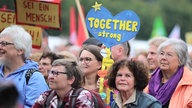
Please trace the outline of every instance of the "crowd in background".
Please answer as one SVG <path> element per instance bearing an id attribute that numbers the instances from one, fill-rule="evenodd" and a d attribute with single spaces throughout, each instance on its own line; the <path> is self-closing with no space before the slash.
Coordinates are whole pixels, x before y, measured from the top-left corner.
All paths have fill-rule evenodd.
<path id="1" fill-rule="evenodd" d="M 89 108 L 96 107 L 92 96 L 92 92 L 99 93 L 98 83 L 99 79 L 97 72 L 101 70 L 103 57 L 100 52 L 106 46 L 94 38 L 90 38 L 85 41 L 82 46 L 75 46 L 69 43 L 58 50 L 52 52 L 48 47 L 48 43 L 42 43 L 42 48 L 38 50 L 32 50 L 32 40 L 30 35 L 20 26 L 11 26 L 0 32 L 0 64 L 1 62 L 0 71 L 0 100 L 3 98 L 10 100 L 10 105 L 1 100 L 0 102 L 0 107 L 5 108 L 31 108 L 29 107 L 38 108 L 42 108 L 46 107 L 57 108 L 70 107 L 74 104 L 74 107 L 84 107 Z M 118 90 L 118 95 L 113 100 L 111 104 L 111 108 L 133 107 L 142 108 L 188 108 L 192 107 L 192 51 L 189 51 L 187 44 L 183 40 L 177 39 L 172 39 L 160 37 L 155 37 L 148 41 L 149 48 L 146 50 L 141 49 L 133 55 L 130 56 L 131 49 L 135 48 L 128 41 L 111 47 L 111 57 L 114 61 L 114 63 L 108 71 L 108 74 L 105 78 L 108 86 L 113 90 Z M 79 92 L 74 103 L 70 102 L 74 99 L 71 98 L 79 88 L 85 88 Z M 6 94 L 5 90 L 9 91 L 9 89 L 13 90 Z M 30 79 L 26 80 L 28 75 Z M 12 98 L 11 98 L 7 95 L 12 95 Z"/>

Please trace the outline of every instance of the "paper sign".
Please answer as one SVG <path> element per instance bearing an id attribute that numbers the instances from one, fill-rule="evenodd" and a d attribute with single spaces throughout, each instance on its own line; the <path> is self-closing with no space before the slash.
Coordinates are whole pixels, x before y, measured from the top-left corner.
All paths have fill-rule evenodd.
<path id="1" fill-rule="evenodd" d="M 32 37 L 32 47 L 35 48 L 40 49 L 42 41 L 42 29 L 40 27 L 26 26 L 27 25 L 23 26 L 27 32 L 28 31 L 31 35 Z"/>
<path id="2" fill-rule="evenodd" d="M 42 27 L 55 28 L 57 29 L 61 27 L 60 24 L 60 4 L 48 2 L 40 2 L 28 0 L 16 0 L 16 22 L 20 24 L 25 24 L 36 25 Z"/>
<path id="3" fill-rule="evenodd" d="M 13 24 L 15 24 L 15 13 L 14 12 L 6 11 L 8 12 L 4 11 L 0 11 L 0 26 L 1 24 L 0 28 L 0 32 L 5 28 Z"/>
<path id="4" fill-rule="evenodd" d="M 136 13 L 130 10 L 126 10 L 119 13 L 113 17 L 113 15 L 107 9 L 96 2 L 96 3 L 93 7 L 88 13 L 86 17 L 86 25 L 88 29 L 89 32 L 97 39 L 108 47 L 110 48 L 110 47 L 127 41 L 135 37 L 138 32 L 140 28 L 140 20 Z"/>
<path id="5" fill-rule="evenodd" d="M 42 39 L 42 29 L 40 27 L 30 26 L 21 25 L 23 28 L 24 26 L 24 29 L 30 33 L 32 37 L 32 47 L 35 48 L 39 49 L 41 47 Z M 15 25 L 16 20 L 15 13 L 11 11 L 6 11 L 6 10 L 4 11 L 0 11 L 0 26 L 1 24 L 0 28 L 0 32 L 7 27 L 11 25 Z"/>
<path id="6" fill-rule="evenodd" d="M 187 32 L 185 35 L 185 39 L 187 44 L 192 45 L 192 32 Z"/>

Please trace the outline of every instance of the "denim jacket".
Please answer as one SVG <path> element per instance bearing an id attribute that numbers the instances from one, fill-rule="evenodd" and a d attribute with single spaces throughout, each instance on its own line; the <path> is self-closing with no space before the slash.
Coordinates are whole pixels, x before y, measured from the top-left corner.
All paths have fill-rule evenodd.
<path id="1" fill-rule="evenodd" d="M 150 95 L 142 92 L 143 91 L 137 91 L 136 89 L 135 101 L 131 103 L 128 103 L 123 106 L 123 108 L 162 108 L 162 105 L 161 104 L 157 99 Z M 112 102 L 111 107 L 112 108 L 122 108 L 122 105 L 119 107 L 116 102 L 117 101 L 116 99 Z"/>

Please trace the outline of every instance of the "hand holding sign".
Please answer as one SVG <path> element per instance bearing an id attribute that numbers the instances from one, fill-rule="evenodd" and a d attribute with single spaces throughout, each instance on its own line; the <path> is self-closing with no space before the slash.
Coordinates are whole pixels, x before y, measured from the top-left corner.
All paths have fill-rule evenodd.
<path id="1" fill-rule="evenodd" d="M 91 6 L 95 9 L 91 9 L 88 13 L 86 17 L 86 24 L 89 31 L 94 37 L 104 44 L 109 48 L 114 45 L 122 43 L 131 39 L 136 36 L 140 28 L 140 20 L 136 13 L 130 10 L 126 10 L 119 13 L 115 16 L 113 17 L 112 15 L 107 9 L 96 2 L 97 3 L 93 6 Z"/>

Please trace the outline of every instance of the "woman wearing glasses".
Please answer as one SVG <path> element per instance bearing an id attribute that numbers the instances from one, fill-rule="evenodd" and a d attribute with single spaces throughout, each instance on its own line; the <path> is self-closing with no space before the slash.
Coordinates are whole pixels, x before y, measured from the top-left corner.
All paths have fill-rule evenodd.
<path id="1" fill-rule="evenodd" d="M 156 69 L 153 73 L 149 82 L 149 87 L 144 91 L 147 92 L 155 97 L 163 104 L 163 108 L 191 108 L 192 106 L 192 73 L 189 68 L 188 63 L 189 57 L 188 52 L 188 48 L 185 42 L 181 40 L 177 39 L 168 39 L 159 46 L 158 51 L 158 56 L 159 68 Z"/>
<path id="2" fill-rule="evenodd" d="M 86 89 L 96 91 L 98 92 L 97 83 L 98 78 L 99 78 L 97 74 L 98 70 L 100 70 L 102 65 L 102 60 L 103 58 L 101 54 L 100 53 L 101 48 L 95 45 L 85 45 L 80 52 L 79 57 L 79 64 L 84 74 L 83 78 L 82 87 Z"/>
<path id="3" fill-rule="evenodd" d="M 0 70 L 0 80 L 5 80 L 12 81 L 16 86 L 18 90 L 19 94 L 19 103 L 22 104 L 22 107 L 27 108 L 31 108 L 31 107 L 34 103 L 35 100 L 40 94 L 49 89 L 42 74 L 38 71 L 38 64 L 32 60 L 28 60 L 31 53 L 32 47 L 32 40 L 31 36 L 25 29 L 20 26 L 16 25 L 11 25 L 3 30 L 0 34 L 0 65 L 1 63 Z M 34 70 L 34 73 L 33 73 L 28 81 L 26 77 L 28 72 L 30 73 L 30 70 Z"/>
<path id="4" fill-rule="evenodd" d="M 81 81 L 82 77 L 81 75 L 81 71 L 79 67 L 75 61 L 68 59 L 58 59 L 53 62 L 51 70 L 50 69 L 48 78 L 49 84 L 49 86 L 51 90 L 47 91 L 39 96 L 32 108 L 70 108 L 71 106 L 71 99 L 73 98 L 72 93 L 73 95 L 74 90 L 81 87 Z M 82 90 L 77 97 L 75 103 L 75 108 L 80 108 L 84 107 L 86 108 L 90 108 L 94 107 L 94 104 L 91 93 L 90 92 L 86 90 Z"/>

